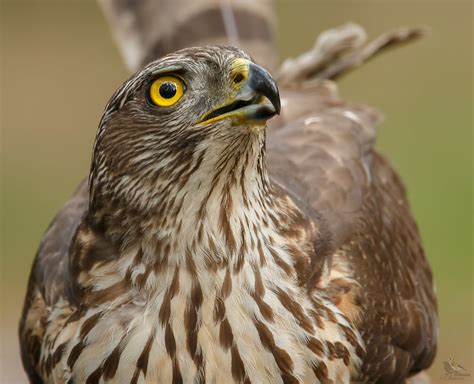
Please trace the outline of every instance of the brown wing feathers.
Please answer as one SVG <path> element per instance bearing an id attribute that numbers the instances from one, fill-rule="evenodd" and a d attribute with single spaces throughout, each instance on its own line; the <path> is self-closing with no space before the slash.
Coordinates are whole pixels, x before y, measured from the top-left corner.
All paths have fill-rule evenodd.
<path id="1" fill-rule="evenodd" d="M 30 276 L 20 327 L 20 341 L 23 364 L 32 383 L 42 383 L 35 369 L 39 363 L 41 347 L 45 324 L 49 315 L 49 310 L 60 298 L 69 296 L 69 282 L 67 278 L 68 252 L 70 244 L 88 204 L 88 193 L 87 182 L 85 179 L 78 187 L 72 196 L 51 223 L 44 236 L 34 262 Z"/>
<path id="2" fill-rule="evenodd" d="M 268 140 L 268 159 L 270 172 L 281 185 L 310 205 L 311 209 L 306 211 L 317 222 L 328 227 L 331 247 L 334 251 L 327 293 L 352 321 L 357 323 L 367 346 L 359 381 L 390 383 L 403 382 L 406 376 L 427 368 L 434 359 L 438 326 L 432 276 L 421 245 L 418 231 L 411 215 L 402 183 L 387 161 L 374 151 L 375 127 L 381 115 L 369 108 L 345 103 L 338 98 L 333 83 L 318 80 L 338 76 L 369 58 L 368 52 L 375 54 L 381 49 L 419 36 L 422 31 L 402 29 L 384 34 L 366 47 L 362 47 L 365 36 L 358 27 L 351 24 L 325 33 L 325 38 L 320 38 L 311 52 L 293 60 L 293 67 L 287 62 L 280 71 L 283 111 L 281 116 L 273 120 Z M 341 50 L 348 51 L 352 44 L 353 51 L 339 57 Z M 341 278 L 341 271 L 350 271 L 348 276 Z M 333 41 L 334 47 L 327 47 L 328 39 Z"/>

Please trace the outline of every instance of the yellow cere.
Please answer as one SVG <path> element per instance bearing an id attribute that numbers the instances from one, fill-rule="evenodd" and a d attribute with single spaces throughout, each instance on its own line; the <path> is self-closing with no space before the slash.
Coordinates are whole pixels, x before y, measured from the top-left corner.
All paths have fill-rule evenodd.
<path id="1" fill-rule="evenodd" d="M 164 76 L 155 80 L 152 84 L 150 88 L 150 97 L 154 104 L 164 107 L 171 106 L 178 102 L 184 94 L 184 86 L 182 80 L 177 77 L 173 76 Z"/>

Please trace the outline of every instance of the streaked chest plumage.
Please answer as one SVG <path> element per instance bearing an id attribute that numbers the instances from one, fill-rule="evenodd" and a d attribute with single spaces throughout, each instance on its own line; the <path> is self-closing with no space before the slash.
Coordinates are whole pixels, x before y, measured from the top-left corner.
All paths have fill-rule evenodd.
<path id="1" fill-rule="evenodd" d="M 254 170 L 243 167 L 241 171 L 230 168 L 209 187 L 199 182 L 204 177 L 197 171 L 187 182 L 193 185 L 193 195 L 178 187 L 170 201 L 156 201 L 168 214 L 137 218 L 135 222 L 125 223 L 130 228 L 143 230 L 128 235 L 131 240 L 121 241 L 119 255 L 103 236 L 86 224 L 79 229 L 73 251 L 71 268 L 80 305 L 75 307 L 67 302 L 52 310 L 42 359 L 50 362 L 45 375 L 58 382 L 72 378 L 73 383 L 117 382 L 122 383 L 282 383 L 349 382 L 350 374 L 358 365 L 361 348 L 360 338 L 349 321 L 324 293 L 324 284 L 312 289 L 308 287 L 315 234 L 319 230 L 296 207 L 290 198 L 269 185 L 266 176 L 257 177 Z M 124 222 L 119 210 L 111 206 L 108 212 L 114 212 L 122 234 Z M 113 238 L 115 225 L 109 224 L 107 238 Z M 208 172 L 201 164 L 200 172 Z M 240 178 L 228 176 L 240 173 Z"/>
<path id="2" fill-rule="evenodd" d="M 224 383 L 229 382 L 284 383 L 345 382 L 349 382 L 350 372 L 358 362 L 355 351 L 358 347 L 359 339 L 344 316 L 328 299 L 316 293 L 310 297 L 306 288 L 299 287 L 291 263 L 290 255 L 284 249 L 263 247 L 259 252 L 257 244 L 238 262 L 229 262 L 238 258 L 223 258 L 217 262 L 211 252 L 220 253 L 221 246 L 217 240 L 212 250 L 207 247 L 173 256 L 173 260 L 182 259 L 182 265 L 170 266 L 164 258 L 152 265 L 147 262 L 147 253 L 134 248 L 123 254 L 117 262 L 96 265 L 86 277 L 90 301 L 87 310 L 72 309 L 66 302 L 59 304 L 51 313 L 46 343 L 50 342 L 50 348 L 45 349 L 44 361 L 50 360 L 49 367 L 51 382 L 62 382 L 70 379 L 74 382 L 165 383 Z"/>

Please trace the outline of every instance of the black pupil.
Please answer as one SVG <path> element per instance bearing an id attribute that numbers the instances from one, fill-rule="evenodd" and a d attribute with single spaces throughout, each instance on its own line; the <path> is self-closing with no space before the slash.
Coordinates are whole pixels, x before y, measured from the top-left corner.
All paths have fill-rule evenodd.
<path id="1" fill-rule="evenodd" d="M 160 86 L 159 91 L 160 94 L 163 98 L 168 99 L 169 99 L 175 96 L 177 90 L 176 88 L 176 84 L 172 82 L 165 82 Z"/>

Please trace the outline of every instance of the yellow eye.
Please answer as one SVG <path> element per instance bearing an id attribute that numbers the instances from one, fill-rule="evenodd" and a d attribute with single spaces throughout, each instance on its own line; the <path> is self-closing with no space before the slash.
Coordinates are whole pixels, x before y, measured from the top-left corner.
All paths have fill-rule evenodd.
<path id="1" fill-rule="evenodd" d="M 152 84 L 150 88 L 150 97 L 154 104 L 165 107 L 173 105 L 180 100 L 183 95 L 184 91 L 184 87 L 183 83 L 179 78 L 172 76 L 164 76 L 155 80 Z"/>

